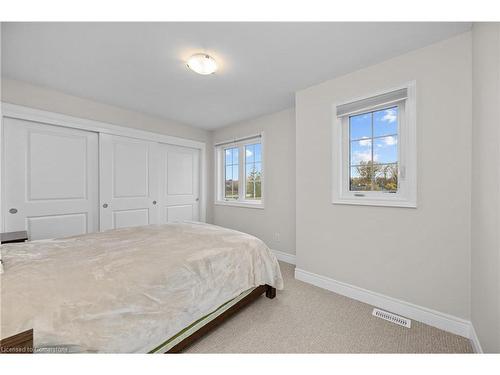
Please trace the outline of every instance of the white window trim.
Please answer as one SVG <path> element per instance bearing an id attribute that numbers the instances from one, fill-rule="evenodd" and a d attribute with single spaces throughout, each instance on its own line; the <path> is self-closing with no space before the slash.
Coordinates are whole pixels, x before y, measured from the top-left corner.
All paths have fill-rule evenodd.
<path id="1" fill-rule="evenodd" d="M 221 142 L 222 145 L 215 145 L 215 199 L 214 204 L 221 206 L 231 206 L 258 209 L 264 209 L 265 191 L 265 148 L 264 133 L 262 132 L 256 135 L 248 136 L 239 138 L 240 140 Z M 261 192 L 262 198 L 258 201 L 248 200 L 244 199 L 246 186 L 245 182 L 245 152 L 239 152 L 239 181 L 241 181 L 241 189 L 239 189 L 239 196 L 238 200 L 225 200 L 224 195 L 224 149 L 243 146 L 256 143 L 257 138 L 261 144 Z"/>
<path id="2" fill-rule="evenodd" d="M 416 120 L 416 82 L 412 81 L 405 85 L 351 100 L 341 103 L 337 103 L 333 106 L 332 145 L 332 204 L 338 204 L 417 208 L 417 143 Z M 397 193 L 371 192 L 357 192 L 349 191 L 349 154 L 346 139 L 348 135 L 348 115 L 337 119 L 337 106 L 369 98 L 403 88 L 407 88 L 407 99 L 400 106 L 400 116 L 398 134 L 398 149 L 400 165 L 399 170 L 399 188 Z M 382 107 L 387 107 L 387 103 L 363 109 L 359 113 L 375 110 Z"/>

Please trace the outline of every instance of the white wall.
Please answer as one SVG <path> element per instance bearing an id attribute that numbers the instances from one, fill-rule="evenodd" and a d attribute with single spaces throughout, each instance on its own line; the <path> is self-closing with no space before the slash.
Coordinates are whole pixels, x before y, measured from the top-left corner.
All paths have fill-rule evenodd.
<path id="1" fill-rule="evenodd" d="M 11 79 L 7 79 L 3 77 L 1 83 L 1 98 L 2 102 L 10 103 L 48 111 L 86 119 L 104 122 L 163 134 L 205 142 L 207 146 L 206 157 L 207 162 L 206 169 L 208 174 L 211 168 L 212 160 L 212 152 L 209 146 L 211 142 L 211 132 L 180 123 L 171 120 L 158 118 L 125 109 L 78 97 L 54 90 Z M 212 186 L 210 176 L 207 182 L 208 189 L 206 197 L 212 197 Z M 207 202 L 207 221 L 211 222 L 212 214 L 211 210 L 212 205 Z"/>
<path id="2" fill-rule="evenodd" d="M 265 209 L 244 208 L 229 206 L 214 206 L 213 213 L 213 223 L 218 225 L 243 231 L 256 236 L 263 240 L 270 248 L 293 254 L 295 253 L 295 112 L 294 108 L 215 130 L 213 136 L 214 143 L 231 139 L 255 134 L 264 131 L 265 136 L 264 145 L 264 183 Z M 274 233 L 279 233 L 279 242 L 274 238 Z"/>
<path id="3" fill-rule="evenodd" d="M 2 101 L 6 102 L 82 118 L 105 122 L 169 135 L 201 141 L 206 141 L 209 137 L 208 131 L 170 120 L 158 118 L 144 114 L 71 95 L 58 91 L 3 77 L 2 83 Z"/>
<path id="4" fill-rule="evenodd" d="M 474 24 L 472 33 L 473 37 L 473 83 L 472 194 L 472 249 L 472 321 L 484 352 L 500 352 L 500 240 L 499 236 L 500 226 L 500 127 L 499 123 L 500 115 L 500 24 Z"/>
<path id="5" fill-rule="evenodd" d="M 296 96 L 296 190 L 297 266 L 301 269 L 465 319 L 470 318 L 470 244 L 471 100 L 471 34 L 466 33 L 453 38 L 300 91 Z M 331 141 L 334 103 L 368 95 L 412 81 L 417 81 L 418 185 L 418 209 L 338 205 L 331 204 Z"/>

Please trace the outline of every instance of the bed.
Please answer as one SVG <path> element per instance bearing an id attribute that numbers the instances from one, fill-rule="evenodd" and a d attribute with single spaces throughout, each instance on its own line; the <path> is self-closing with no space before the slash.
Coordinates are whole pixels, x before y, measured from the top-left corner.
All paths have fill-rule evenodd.
<path id="1" fill-rule="evenodd" d="M 29 332 L 33 331 L 33 347 L 36 352 L 143 353 L 162 352 L 178 352 L 243 306 L 264 293 L 273 299 L 276 289 L 283 289 L 283 282 L 277 260 L 265 244 L 251 235 L 203 223 L 185 222 L 120 229 L 60 239 L 29 242 L 24 244 L 3 245 L 1 249 L 4 270 L 0 278 L 1 316 L 1 338 L 20 338 L 19 333 L 29 339 Z"/>

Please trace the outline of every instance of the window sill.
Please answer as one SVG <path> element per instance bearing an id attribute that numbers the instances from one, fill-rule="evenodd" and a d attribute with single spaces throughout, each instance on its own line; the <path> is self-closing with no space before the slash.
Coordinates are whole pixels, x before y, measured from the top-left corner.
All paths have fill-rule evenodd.
<path id="1" fill-rule="evenodd" d="M 247 202 L 227 201 L 215 201 L 214 205 L 219 206 L 230 206 L 246 208 L 259 209 L 264 209 L 264 205 L 262 202 L 256 203 Z"/>
<path id="2" fill-rule="evenodd" d="M 416 208 L 417 208 L 417 203 L 412 201 L 406 200 L 388 200 L 371 198 L 365 199 L 345 198 L 340 199 L 332 200 L 332 204 L 353 205 L 373 206 L 386 207 Z"/>

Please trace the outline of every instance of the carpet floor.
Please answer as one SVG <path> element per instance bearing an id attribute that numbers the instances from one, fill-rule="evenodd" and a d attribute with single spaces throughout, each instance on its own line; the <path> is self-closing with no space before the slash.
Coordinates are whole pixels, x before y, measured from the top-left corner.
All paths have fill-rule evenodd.
<path id="1" fill-rule="evenodd" d="M 294 279 L 294 266 L 280 261 L 286 289 L 277 292 L 276 298 L 272 300 L 262 297 L 238 313 L 185 351 L 187 353 L 468 353 L 473 351 L 468 339 L 438 329 L 413 320 L 411 328 L 405 328 L 372 316 L 373 306 L 371 306 Z"/>

